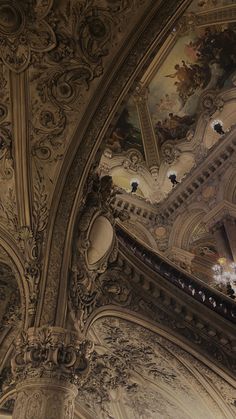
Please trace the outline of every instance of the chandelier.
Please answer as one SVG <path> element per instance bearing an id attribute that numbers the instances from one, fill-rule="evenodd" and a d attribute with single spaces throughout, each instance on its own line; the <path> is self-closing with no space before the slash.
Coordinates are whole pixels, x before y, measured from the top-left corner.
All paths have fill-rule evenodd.
<path id="1" fill-rule="evenodd" d="M 215 264 L 212 268 L 212 269 L 214 273 L 213 277 L 217 284 L 219 284 L 220 288 L 225 290 L 228 296 L 234 299 L 235 299 L 236 295 L 236 263 L 232 262 L 234 263 L 229 264 L 225 258 L 219 258 L 218 260 L 218 264 Z"/>

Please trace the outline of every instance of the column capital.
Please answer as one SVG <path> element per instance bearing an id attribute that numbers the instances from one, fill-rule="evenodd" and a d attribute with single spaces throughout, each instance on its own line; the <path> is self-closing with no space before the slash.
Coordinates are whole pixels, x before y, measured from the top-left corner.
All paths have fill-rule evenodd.
<path id="1" fill-rule="evenodd" d="M 89 369 L 89 359 L 93 350 L 93 346 L 92 342 L 86 340 L 82 341 L 78 339 L 78 334 L 62 328 L 56 327 L 41 327 L 39 328 L 29 328 L 27 332 L 23 331 L 19 334 L 15 342 L 15 353 L 12 360 L 12 372 L 16 382 L 23 380 L 34 379 L 38 378 L 53 379 L 65 383 L 69 383 L 78 385 L 87 374 Z"/>

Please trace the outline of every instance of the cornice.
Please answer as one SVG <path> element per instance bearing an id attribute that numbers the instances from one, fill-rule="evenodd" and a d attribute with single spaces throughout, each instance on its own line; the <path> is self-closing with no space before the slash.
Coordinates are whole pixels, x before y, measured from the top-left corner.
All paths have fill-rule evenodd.
<path id="1" fill-rule="evenodd" d="M 189 340 L 181 338 L 176 332 L 177 331 L 167 327 L 163 324 L 157 323 L 154 318 L 142 312 L 135 311 L 127 307 L 121 307 L 118 305 L 108 305 L 100 307 L 91 314 L 89 321 L 86 326 L 86 336 L 90 336 L 90 330 L 94 323 L 98 320 L 104 318 L 115 317 L 126 320 L 139 325 L 162 336 L 167 339 L 174 343 L 184 350 L 191 354 L 198 359 L 208 366 L 234 387 L 235 387 L 235 380 L 234 376 L 232 376 L 215 361 L 207 357 L 204 353 L 200 352 L 198 347 L 194 347 Z"/>
<path id="2" fill-rule="evenodd" d="M 187 275 L 179 272 L 179 280 L 184 287 L 176 287 L 171 280 L 172 275 L 177 276 L 177 269 L 173 268 L 169 271 L 164 262 L 161 263 L 159 273 L 156 269 L 154 274 L 154 264 L 147 264 L 147 257 L 149 260 L 150 255 L 146 254 L 145 263 L 142 259 L 139 254 L 132 255 L 127 244 L 120 245 L 120 252 L 118 262 L 119 267 L 116 275 L 128 280 L 131 294 L 135 292 L 134 302 L 132 299 L 125 305 L 135 312 L 138 312 L 170 330 L 176 335 L 182 338 L 200 352 L 205 354 L 209 360 L 210 359 L 224 369 L 234 378 L 236 374 L 235 335 L 235 326 L 230 322 L 236 319 L 225 318 L 223 313 L 219 314 L 215 312 L 215 306 L 210 307 L 213 301 L 219 303 L 219 297 L 214 291 L 209 294 L 206 293 L 205 284 L 201 287 L 201 292 L 200 296 L 205 298 L 199 300 L 197 296 L 198 292 L 193 283 L 189 286 L 180 279 Z M 223 304 L 230 305 L 236 309 L 236 305 L 231 303 L 228 298 L 221 295 Z M 205 304 L 209 298 L 210 304 L 205 306 Z M 223 353 L 220 360 L 219 353 Z"/>
<path id="3" fill-rule="evenodd" d="M 120 247 L 122 246 L 123 252 L 122 250 L 123 255 L 128 255 L 130 262 L 134 256 L 133 265 L 137 267 L 141 267 L 142 271 L 149 270 L 150 276 L 156 275 L 159 279 L 167 288 L 170 287 L 177 293 L 179 288 L 180 291 L 181 299 L 188 299 L 193 306 L 195 303 L 197 308 L 199 303 L 203 306 L 201 310 L 209 310 L 216 313 L 232 323 L 236 323 L 236 305 L 233 300 L 209 286 L 197 278 L 175 266 L 163 256 L 160 256 L 140 243 L 125 232 L 121 228 L 117 228 Z M 186 297 L 182 297 L 184 293 Z"/>
<path id="4" fill-rule="evenodd" d="M 232 129 L 221 142 L 220 139 L 209 152 L 205 159 L 198 166 L 193 168 L 186 178 L 179 184 L 175 188 L 167 198 L 159 204 L 158 212 L 160 212 L 164 218 L 175 217 L 178 215 L 178 209 L 180 209 L 182 205 L 186 207 L 186 203 L 198 193 L 201 187 L 213 177 L 214 179 L 234 158 L 236 147 L 235 128 Z"/>
<path id="5" fill-rule="evenodd" d="M 220 202 L 214 207 L 214 208 L 205 215 L 203 220 L 206 224 L 209 229 L 214 226 L 217 222 L 221 221 L 222 222 L 224 218 L 231 217 L 235 219 L 236 217 L 236 205 L 230 202 L 224 200 Z"/>

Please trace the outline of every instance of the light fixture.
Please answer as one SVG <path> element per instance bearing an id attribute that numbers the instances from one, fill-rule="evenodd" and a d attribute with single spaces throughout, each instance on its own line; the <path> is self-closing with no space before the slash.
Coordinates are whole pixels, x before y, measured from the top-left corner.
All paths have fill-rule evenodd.
<path id="1" fill-rule="evenodd" d="M 211 124 L 211 126 L 214 131 L 220 135 L 226 134 L 225 133 L 225 132 L 223 128 L 223 122 L 220 120 L 213 120 Z"/>
<path id="2" fill-rule="evenodd" d="M 177 181 L 177 173 L 175 171 L 171 170 L 172 171 L 168 171 L 167 175 L 172 184 L 172 188 L 173 187 L 180 182 Z"/>
<path id="3" fill-rule="evenodd" d="M 139 183 L 138 179 L 134 178 L 136 179 L 132 178 L 130 183 L 132 190 L 131 188 L 131 193 L 135 193 L 137 191 L 139 184 Z"/>
<path id="4" fill-rule="evenodd" d="M 217 284 L 218 284 L 225 289 L 228 296 L 234 299 L 236 296 L 236 263 L 231 263 L 230 265 L 224 257 L 218 259 L 218 264 L 214 265 L 212 269 L 214 273 L 213 277 Z"/>

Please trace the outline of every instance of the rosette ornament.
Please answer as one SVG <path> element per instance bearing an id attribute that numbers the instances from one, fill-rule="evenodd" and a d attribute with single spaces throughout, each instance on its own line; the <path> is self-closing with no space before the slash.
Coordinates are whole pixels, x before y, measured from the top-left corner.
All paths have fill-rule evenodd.
<path id="1" fill-rule="evenodd" d="M 17 73 L 19 73 L 26 69 L 30 62 L 33 52 L 38 53 L 46 52 L 52 50 L 56 44 L 56 38 L 52 29 L 45 19 L 47 16 L 52 6 L 52 0 L 45 0 L 47 1 L 38 0 L 34 2 L 25 0 L 14 1 L 8 0 L 3 0 L 0 4 L 0 56 L 4 64 L 11 70 Z"/>

